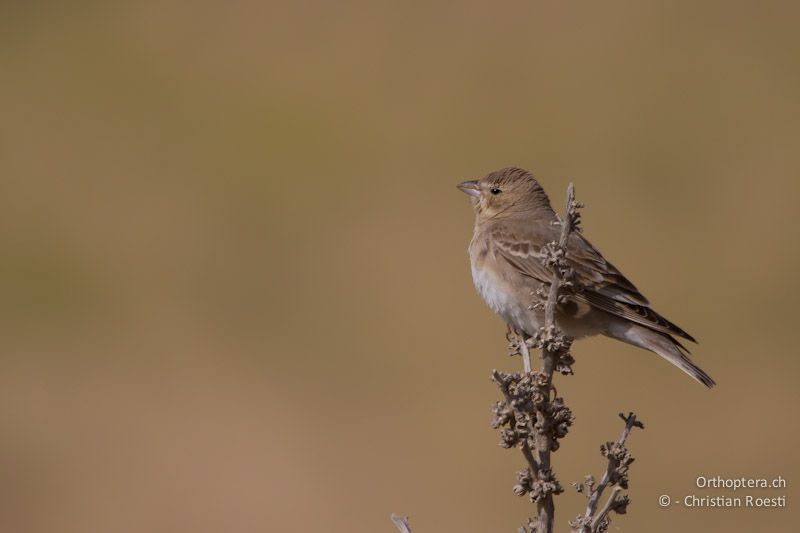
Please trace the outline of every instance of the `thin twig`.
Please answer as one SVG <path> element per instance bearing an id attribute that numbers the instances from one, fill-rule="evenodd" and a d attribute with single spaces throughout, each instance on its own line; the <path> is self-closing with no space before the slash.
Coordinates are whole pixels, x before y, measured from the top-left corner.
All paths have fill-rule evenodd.
<path id="1" fill-rule="evenodd" d="M 597 531 L 599 524 L 604 520 L 605 520 L 613 505 L 615 504 L 620 493 L 623 489 L 619 486 L 615 486 L 612 491 L 612 493 L 599 513 L 595 516 L 591 522 L 591 532 Z"/>
<path id="2" fill-rule="evenodd" d="M 522 356 L 524 372 L 527 374 L 531 372 L 532 368 L 531 362 L 530 351 L 526 341 L 525 335 L 521 333 L 517 334 L 520 352 Z"/>
<path id="3" fill-rule="evenodd" d="M 410 527 L 408 523 L 408 517 L 404 517 L 393 514 L 391 516 L 391 520 L 397 529 L 402 533 L 411 533 Z"/>
<path id="4" fill-rule="evenodd" d="M 596 488 L 590 496 L 584 516 L 589 519 L 595 512 L 598 503 L 615 470 L 620 465 L 610 456 L 607 468 L 604 474 Z M 617 442 L 618 446 L 623 447 L 633 427 L 644 428 L 643 422 L 638 421 L 635 414 L 629 413 L 627 417 L 620 413 L 619 415 L 625 422 L 625 426 L 621 435 Z"/>
<path id="5" fill-rule="evenodd" d="M 566 209 L 564 218 L 560 221 L 561 231 L 557 245 L 558 249 L 563 251 L 565 257 L 566 256 L 567 244 L 569 235 L 573 231 L 577 215 L 576 211 L 577 205 L 575 201 L 574 185 L 570 183 L 567 190 Z M 553 278 L 550 287 L 546 305 L 545 306 L 545 327 L 555 327 L 555 311 L 558 300 L 559 291 L 561 287 L 563 276 L 558 266 L 555 262 L 551 269 L 553 274 Z"/>

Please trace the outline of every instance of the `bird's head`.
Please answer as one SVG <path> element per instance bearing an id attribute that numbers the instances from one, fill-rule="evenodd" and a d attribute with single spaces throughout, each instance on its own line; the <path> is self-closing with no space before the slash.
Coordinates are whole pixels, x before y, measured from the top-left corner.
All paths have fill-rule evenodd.
<path id="1" fill-rule="evenodd" d="M 494 171 L 479 180 L 467 181 L 461 183 L 456 187 L 471 197 L 474 208 L 479 219 L 496 218 L 506 216 L 534 215 L 543 209 L 549 214 L 552 210 L 548 197 L 531 173 L 515 166 Z"/>

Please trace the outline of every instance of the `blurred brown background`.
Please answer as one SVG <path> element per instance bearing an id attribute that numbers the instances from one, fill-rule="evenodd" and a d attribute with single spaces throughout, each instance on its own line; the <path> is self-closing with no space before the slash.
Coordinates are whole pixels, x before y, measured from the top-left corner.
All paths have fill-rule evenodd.
<path id="1" fill-rule="evenodd" d="M 504 328 L 473 290 L 466 255 L 473 217 L 467 200 L 453 185 L 505 165 L 533 169 L 560 208 L 569 180 L 584 203 L 585 233 L 648 295 L 658 309 L 701 340 L 694 357 L 720 384 L 709 392 L 654 355 L 599 338 L 577 344 L 577 376 L 557 381 L 579 420 L 554 460 L 563 485 L 604 468 L 598 445 L 620 433 L 619 411 L 635 409 L 649 427 L 634 435 L 630 514 L 614 524 L 627 532 L 776 530 L 796 523 L 798 363 L 796 345 L 800 150 L 799 10 L 793 3 L 677 2 L 464 3 L 380 2 L 297 3 L 118 2 L 4 2 L 0 10 L 0 328 L 0 530 L 12 532 L 391 532 L 390 512 L 409 514 L 416 533 L 516 531 L 534 507 L 510 493 L 522 456 L 498 448 L 488 409 L 499 393 L 488 380 L 490 368 L 515 369 L 520 363 L 505 356 Z M 786 477 L 789 489 L 748 493 L 789 496 L 787 509 L 660 509 L 657 496 L 731 494 L 693 488 L 700 475 Z M 570 489 L 556 503 L 561 524 L 576 514 L 583 500 Z"/>

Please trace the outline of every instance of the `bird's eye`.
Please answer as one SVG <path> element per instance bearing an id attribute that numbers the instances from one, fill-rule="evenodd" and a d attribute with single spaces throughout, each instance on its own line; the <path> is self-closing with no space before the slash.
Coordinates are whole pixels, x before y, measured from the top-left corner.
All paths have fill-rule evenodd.
<path id="1" fill-rule="evenodd" d="M 500 194 L 502 192 L 501 189 L 495 187 L 490 189 L 491 194 L 496 195 Z"/>

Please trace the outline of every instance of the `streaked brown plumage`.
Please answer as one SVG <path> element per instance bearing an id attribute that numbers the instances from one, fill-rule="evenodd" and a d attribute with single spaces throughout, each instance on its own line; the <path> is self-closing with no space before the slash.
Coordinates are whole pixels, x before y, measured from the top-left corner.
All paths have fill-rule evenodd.
<path id="1" fill-rule="evenodd" d="M 559 227 L 553 224 L 558 219 L 544 190 L 527 170 L 512 167 L 492 172 L 480 180 L 464 182 L 457 187 L 471 196 L 476 213 L 475 230 L 469 249 L 473 279 L 477 289 L 488 305 L 512 327 L 529 335 L 535 334 L 543 322 L 543 312 L 532 307 L 536 289 L 551 280 L 551 273 L 541 262 L 540 249 L 548 243 L 558 240 Z M 690 335 L 652 309 L 649 302 L 623 274 L 602 256 L 581 233 L 571 233 L 567 246 L 567 256 L 581 290 L 557 308 L 556 321 L 559 328 L 567 335 L 576 339 L 594 335 L 604 335 L 657 353 L 707 387 L 715 385 L 715 381 L 689 359 L 687 350 L 673 336 L 681 337 L 694 342 Z"/>

